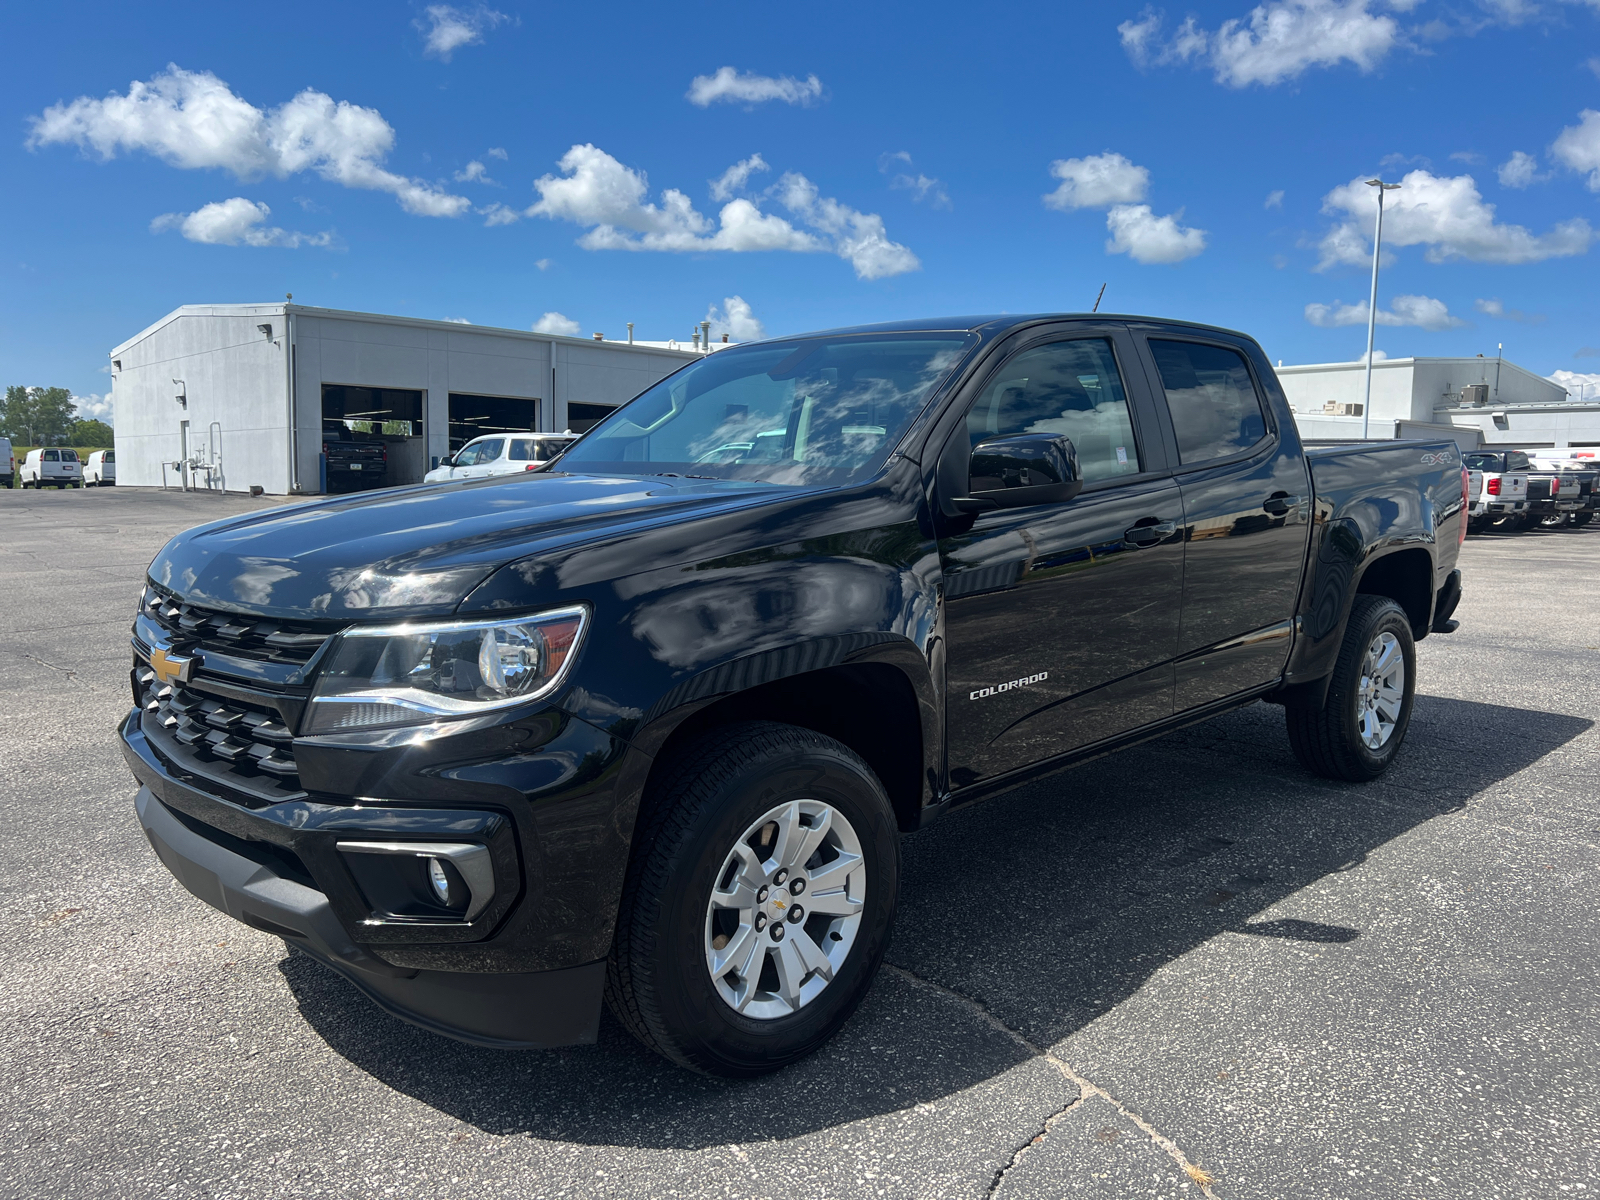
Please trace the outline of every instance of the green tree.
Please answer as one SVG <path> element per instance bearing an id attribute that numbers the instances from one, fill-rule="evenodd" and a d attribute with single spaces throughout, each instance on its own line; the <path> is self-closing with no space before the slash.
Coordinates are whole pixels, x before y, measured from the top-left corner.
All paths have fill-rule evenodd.
<path id="1" fill-rule="evenodd" d="M 44 388 L 39 387 L 7 386 L 4 403 L 0 407 L 0 434 L 9 438 L 15 443 L 33 445 L 58 444 L 66 440 L 72 430 L 75 407 L 69 389 L 57 387 Z"/>
<path id="2" fill-rule="evenodd" d="M 70 435 L 70 444 L 77 447 L 108 448 L 114 446 L 114 432 L 111 426 L 97 419 L 87 419 L 73 422 Z"/>

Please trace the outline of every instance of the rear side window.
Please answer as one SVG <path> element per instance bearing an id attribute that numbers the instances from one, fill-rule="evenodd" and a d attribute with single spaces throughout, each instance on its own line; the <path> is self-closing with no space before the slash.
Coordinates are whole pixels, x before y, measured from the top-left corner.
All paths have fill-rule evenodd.
<path id="1" fill-rule="evenodd" d="M 60 453 L 55 450 L 45 450 L 42 455 L 43 461 L 52 462 L 60 462 Z"/>
<path id="2" fill-rule="evenodd" d="M 1008 360 L 969 411 L 967 425 L 970 445 L 995 437 L 1027 433 L 1064 434 L 1073 441 L 1084 481 L 1090 483 L 1140 472 L 1140 459 L 1125 393 L 1110 342 L 1100 339 L 1081 339 L 1034 347 Z"/>
<path id="3" fill-rule="evenodd" d="M 1507 455 L 1508 461 L 1507 471 L 1526 471 L 1532 469 L 1529 458 L 1524 452 L 1513 452 Z"/>
<path id="4" fill-rule="evenodd" d="M 1149 345 L 1158 368 L 1177 439 L 1181 462 L 1187 465 L 1229 456 L 1253 447 L 1266 437 L 1267 427 L 1262 407 L 1243 356 L 1233 349 L 1212 345 L 1151 339 Z"/>
<path id="5" fill-rule="evenodd" d="M 532 439 L 512 439 L 508 459 L 515 461 L 529 461 L 535 459 L 536 455 L 534 450 L 535 444 Z"/>

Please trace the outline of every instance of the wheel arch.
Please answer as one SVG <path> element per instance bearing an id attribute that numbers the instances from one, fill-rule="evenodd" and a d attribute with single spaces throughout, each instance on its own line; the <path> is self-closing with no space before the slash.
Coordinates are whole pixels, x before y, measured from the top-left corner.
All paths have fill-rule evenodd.
<path id="1" fill-rule="evenodd" d="M 1360 595 L 1376 595 L 1392 599 L 1404 610 L 1411 625 L 1414 639 L 1420 640 L 1427 635 L 1431 621 L 1434 598 L 1433 578 L 1434 564 L 1432 554 L 1424 547 L 1410 547 L 1395 550 L 1369 561 L 1358 576 L 1350 602 Z"/>
<path id="2" fill-rule="evenodd" d="M 710 695 L 685 701 L 647 723 L 640 735 L 653 759 L 644 787 L 646 797 L 676 750 L 714 729 L 744 721 L 769 720 L 809 729 L 840 741 L 862 757 L 882 781 L 902 830 L 917 829 L 937 778 L 939 712 L 926 661 L 911 642 L 897 638 L 835 662 L 760 680 L 760 666 L 743 659 L 708 673 L 712 677 L 734 673 L 757 678 L 747 686 L 724 690 L 716 678 L 696 677 Z"/>

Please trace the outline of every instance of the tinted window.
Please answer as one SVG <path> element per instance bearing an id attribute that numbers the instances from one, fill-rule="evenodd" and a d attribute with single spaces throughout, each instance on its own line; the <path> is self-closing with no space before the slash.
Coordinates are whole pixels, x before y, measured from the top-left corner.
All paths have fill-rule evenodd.
<path id="1" fill-rule="evenodd" d="M 1528 456 L 1522 452 L 1513 452 L 1507 455 L 1508 465 L 1506 469 L 1512 471 L 1526 471 L 1531 469 L 1531 464 Z"/>
<path id="2" fill-rule="evenodd" d="M 517 438 L 511 440 L 508 458 L 514 461 L 528 461 L 536 458 L 535 445 L 532 439 Z"/>
<path id="3" fill-rule="evenodd" d="M 74 462 L 78 461 L 76 450 L 66 449 L 61 451 L 61 460 L 67 462 Z"/>
<path id="4" fill-rule="evenodd" d="M 1140 462 L 1126 397 L 1110 343 L 1100 339 L 1083 339 L 1032 348 L 1011 358 L 984 390 L 967 416 L 968 437 L 972 445 L 993 437 L 1025 433 L 1060 433 L 1072 439 L 1086 484 L 1139 472 Z"/>
<path id="5" fill-rule="evenodd" d="M 106 451 L 103 456 L 103 462 L 109 464 L 114 464 L 115 460 L 114 451 Z"/>
<path id="6" fill-rule="evenodd" d="M 751 480 L 793 485 L 846 484 L 871 477 L 882 465 L 938 383 L 958 361 L 971 340 L 965 334 L 904 334 L 771 341 L 720 351 L 668 377 L 602 421 L 562 457 L 561 471 L 680 475 Z"/>
<path id="7" fill-rule="evenodd" d="M 42 455 L 43 461 L 56 462 L 60 461 L 60 455 L 58 451 L 54 450 L 45 450 Z"/>
<path id="8" fill-rule="evenodd" d="M 1473 469 L 1490 471 L 1492 472 L 1501 470 L 1500 456 L 1488 454 L 1469 454 L 1464 457 L 1464 464 Z"/>
<path id="9" fill-rule="evenodd" d="M 1158 368 L 1177 439 L 1181 463 L 1190 464 L 1228 456 L 1253 447 L 1267 435 L 1265 416 L 1243 356 L 1234 350 L 1218 346 L 1152 339 L 1149 344 Z"/>

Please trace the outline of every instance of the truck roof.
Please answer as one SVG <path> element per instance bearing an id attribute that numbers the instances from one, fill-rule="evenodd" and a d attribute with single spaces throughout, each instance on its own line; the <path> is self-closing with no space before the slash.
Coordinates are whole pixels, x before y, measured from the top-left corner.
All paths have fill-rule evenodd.
<path id="1" fill-rule="evenodd" d="M 799 340 L 828 335 L 903 332 L 975 332 L 995 336 L 1029 324 L 1054 321 L 1085 320 L 1150 324 L 1243 337 L 1250 336 L 1227 328 L 1168 318 L 1133 314 L 1071 312 L 975 315 L 926 318 L 831 328 L 769 339 L 773 341 Z"/>

